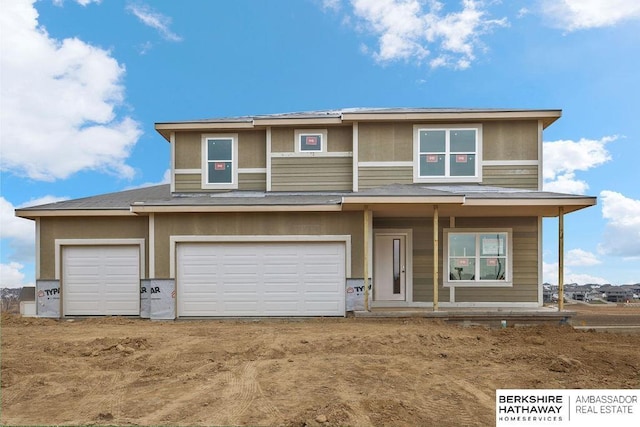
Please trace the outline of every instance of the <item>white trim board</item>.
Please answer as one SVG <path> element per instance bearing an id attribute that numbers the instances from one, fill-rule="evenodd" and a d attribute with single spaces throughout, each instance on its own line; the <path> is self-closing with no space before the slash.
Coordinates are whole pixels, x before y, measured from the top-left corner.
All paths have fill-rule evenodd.
<path id="1" fill-rule="evenodd" d="M 146 278 L 145 238 L 124 238 L 120 239 L 55 239 L 55 280 L 61 280 L 62 246 L 101 246 L 105 245 L 134 246 L 139 246 L 140 272 L 140 278 L 142 279 Z"/>

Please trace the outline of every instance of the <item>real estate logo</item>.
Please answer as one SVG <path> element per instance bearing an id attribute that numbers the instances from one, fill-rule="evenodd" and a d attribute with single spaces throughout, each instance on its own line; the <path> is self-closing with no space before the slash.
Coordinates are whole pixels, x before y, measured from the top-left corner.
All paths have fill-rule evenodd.
<path id="1" fill-rule="evenodd" d="M 615 423 L 617 427 L 636 426 L 640 425 L 640 406 L 639 402 L 640 390 L 521 390 L 496 390 L 496 427 L 532 425 L 541 426 L 599 426 L 605 423 Z"/>

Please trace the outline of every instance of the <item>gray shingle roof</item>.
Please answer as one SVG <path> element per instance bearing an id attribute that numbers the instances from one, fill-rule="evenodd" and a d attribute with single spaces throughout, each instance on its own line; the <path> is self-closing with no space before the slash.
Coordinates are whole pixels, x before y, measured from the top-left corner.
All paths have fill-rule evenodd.
<path id="1" fill-rule="evenodd" d="M 355 192 L 274 192 L 252 191 L 233 191 L 218 193 L 205 193 L 171 194 L 170 186 L 166 184 L 71 200 L 20 209 L 17 211 L 28 216 L 30 211 L 102 210 L 129 210 L 131 206 L 274 206 L 340 205 L 344 196 L 352 198 L 366 197 L 447 197 L 458 198 L 462 195 L 469 199 L 520 199 L 539 200 L 596 199 L 591 197 L 549 192 L 478 185 L 454 185 L 396 184 Z"/>

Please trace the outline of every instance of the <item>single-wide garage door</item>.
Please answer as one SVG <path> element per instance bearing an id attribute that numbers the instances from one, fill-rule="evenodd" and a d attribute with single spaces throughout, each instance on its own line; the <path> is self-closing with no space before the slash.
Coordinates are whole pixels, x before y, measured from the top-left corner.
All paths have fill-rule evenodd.
<path id="1" fill-rule="evenodd" d="M 62 299 L 64 315 L 138 315 L 140 304 L 140 269 L 139 246 L 127 246 L 109 245 L 107 246 L 71 246 L 63 247 L 62 285 Z"/>
<path id="2" fill-rule="evenodd" d="M 336 242 L 284 242 L 280 243 L 179 243 L 177 249 L 178 316 L 319 316 L 330 315 L 345 316 L 345 244 Z"/>

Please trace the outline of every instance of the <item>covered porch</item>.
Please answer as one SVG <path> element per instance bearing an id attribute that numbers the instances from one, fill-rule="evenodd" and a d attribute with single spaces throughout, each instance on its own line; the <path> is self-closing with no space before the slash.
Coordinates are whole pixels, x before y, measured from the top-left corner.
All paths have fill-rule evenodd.
<path id="1" fill-rule="evenodd" d="M 391 185 L 344 196 L 341 204 L 344 211 L 362 211 L 364 230 L 363 271 L 370 285 L 365 287 L 364 310 L 356 316 L 375 317 L 417 316 L 472 321 L 480 319 L 498 321 L 516 321 L 548 318 L 551 322 L 564 321 L 572 313 L 564 311 L 562 303 L 554 310 L 542 306 L 542 218 L 558 217 L 559 271 L 558 283 L 562 288 L 564 229 L 564 215 L 595 204 L 594 197 L 475 185 L 430 186 L 422 185 Z"/>

